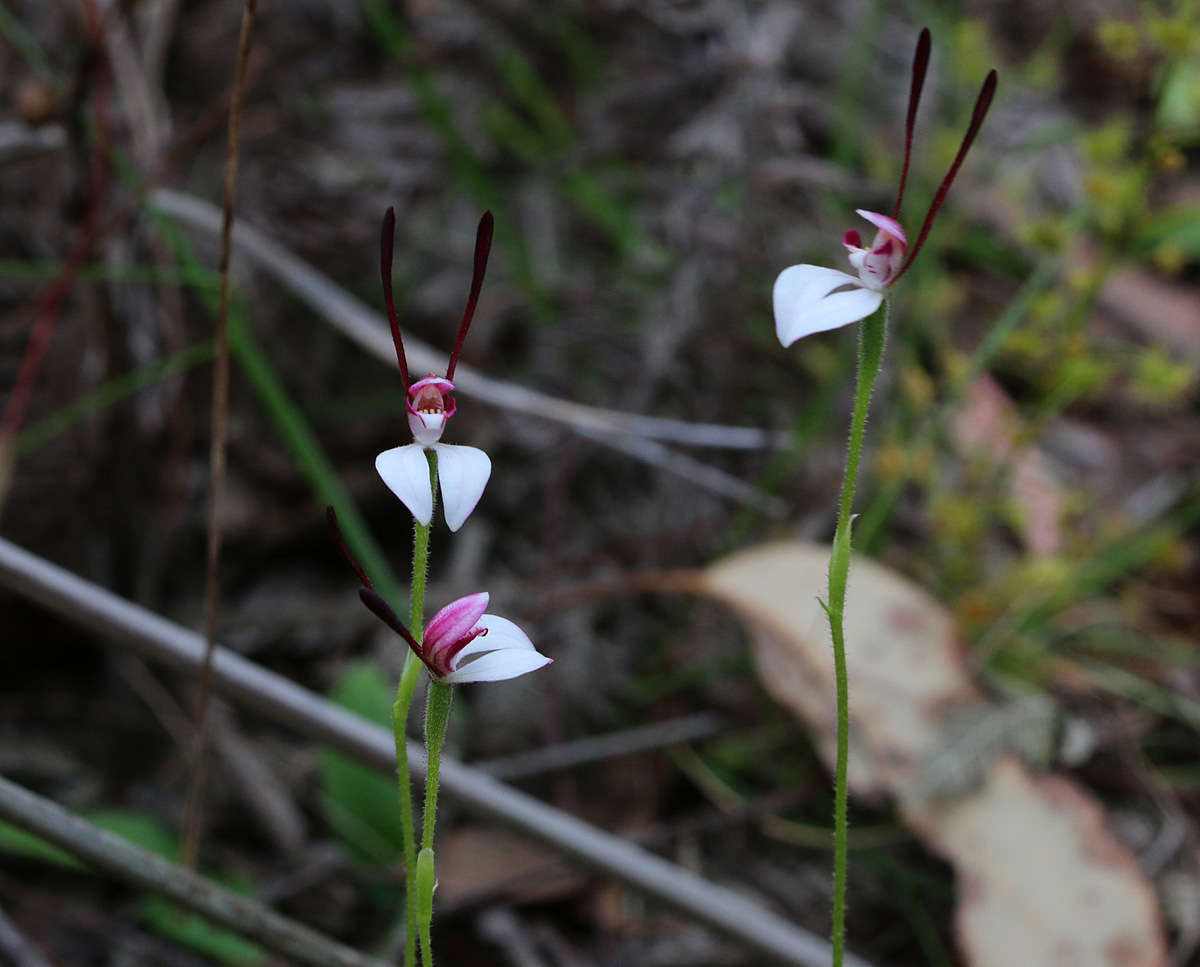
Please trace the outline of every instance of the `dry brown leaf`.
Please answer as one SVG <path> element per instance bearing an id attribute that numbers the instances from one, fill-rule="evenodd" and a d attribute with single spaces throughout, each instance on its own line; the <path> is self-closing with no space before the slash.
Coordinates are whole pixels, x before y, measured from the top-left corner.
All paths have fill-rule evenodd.
<path id="1" fill-rule="evenodd" d="M 1161 967 L 1167 960 L 1155 895 L 1130 853 L 1107 830 L 1101 805 L 1074 782 L 1058 776 L 1032 776 L 1018 759 L 1007 755 L 995 764 L 985 784 L 974 794 L 909 817 L 927 843 L 947 857 L 955 867 L 959 882 L 956 924 L 959 940 L 973 967 L 1106 967 Z"/>
<path id="2" fill-rule="evenodd" d="M 1045 556 L 1057 553 L 1062 545 L 1061 519 L 1063 496 L 1062 488 L 1051 471 L 1045 456 L 1035 447 L 1018 444 L 1021 422 L 1016 406 L 991 376 L 983 374 L 970 385 L 961 409 L 953 423 L 953 433 L 956 446 L 968 458 L 984 460 L 993 465 L 1005 464 L 1011 468 L 1010 489 L 1013 503 L 1022 510 L 1021 532 L 1026 545 L 1033 554 Z"/>
<path id="3" fill-rule="evenodd" d="M 967 675 L 951 616 L 928 595 L 887 568 L 862 558 L 856 558 L 850 573 L 846 619 L 847 665 L 851 684 L 851 789 L 860 794 L 906 791 L 917 782 L 922 762 L 938 748 L 942 718 L 952 709 L 981 700 L 981 696 Z M 826 593 L 829 548 L 824 545 L 784 542 L 760 546 L 717 563 L 704 573 L 700 589 L 737 610 L 756 631 L 754 654 L 763 683 L 775 698 L 817 729 L 817 743 L 829 763 L 834 759 L 836 713 L 834 670 L 826 616 L 817 599 Z"/>
<path id="4" fill-rule="evenodd" d="M 509 902 L 538 902 L 558 898 L 578 888 L 583 881 L 579 873 L 563 863 L 558 857 L 505 830 L 465 827 L 456 829 L 443 836 L 437 852 L 438 904 L 449 908 L 473 905 L 502 898 Z"/>
<path id="5" fill-rule="evenodd" d="M 1119 315 L 1153 340 L 1167 343 L 1177 352 L 1188 358 L 1196 359 L 1200 338 L 1200 311 L 1194 287 L 1159 277 L 1143 269 L 1129 268 L 1114 272 L 1108 276 L 1101 294 L 1101 303 L 1103 307 Z"/>
<path id="6" fill-rule="evenodd" d="M 1033 777 L 1013 755 L 998 755 L 963 795 L 932 799 L 921 787 L 928 766 L 946 748 L 947 726 L 987 707 L 987 701 L 969 678 L 950 613 L 919 588 L 887 568 L 860 557 L 851 566 L 845 625 L 851 713 L 851 789 L 856 792 L 894 796 L 911 827 L 954 865 L 959 877 L 958 934 L 971 967 L 1159 967 L 1166 964 L 1165 938 L 1153 891 L 1132 857 L 1106 828 L 1102 806 L 1075 781 L 1055 776 Z M 755 658 L 764 684 L 774 697 L 808 723 L 825 761 L 833 762 L 836 723 L 833 663 L 826 618 L 817 598 L 825 594 L 829 547 L 786 541 L 754 548 L 715 564 L 698 581 L 697 590 L 725 602 L 745 618 L 752 631 Z"/>

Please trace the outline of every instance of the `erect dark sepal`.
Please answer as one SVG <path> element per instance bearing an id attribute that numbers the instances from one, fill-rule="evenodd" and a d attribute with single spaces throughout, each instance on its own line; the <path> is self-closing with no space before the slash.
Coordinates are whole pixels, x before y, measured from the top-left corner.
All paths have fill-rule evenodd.
<path id="1" fill-rule="evenodd" d="M 406 359 L 393 298 L 392 271 L 395 224 L 394 208 L 389 206 L 384 216 L 381 231 L 381 276 L 388 319 L 397 357 L 398 364 L 406 393 L 410 382 Z"/>
<path id="2" fill-rule="evenodd" d="M 473 318 L 486 271 L 493 237 L 494 221 L 491 211 L 485 211 L 478 226 L 474 255 L 473 276 L 467 304 L 460 324 L 460 328 L 448 362 L 446 378 L 451 380 L 467 334 Z"/>
<path id="3" fill-rule="evenodd" d="M 371 588 L 372 583 L 361 565 L 349 549 L 341 533 L 334 508 L 330 504 L 327 508 L 327 522 L 334 540 L 344 558 L 356 574 L 364 587 Z"/>
<path id="4" fill-rule="evenodd" d="M 936 216 L 962 164 L 980 129 L 993 100 L 998 82 L 997 72 L 993 69 L 987 75 L 979 93 L 967 131 L 952 164 L 935 195 L 916 241 L 910 249 L 906 260 L 892 281 L 892 284 L 907 271 L 926 240 Z"/>
<path id="5" fill-rule="evenodd" d="M 371 587 L 362 587 L 359 592 L 360 598 L 366 607 L 382 621 L 403 638 L 418 656 L 421 657 L 421 649 L 409 630 L 385 601 Z"/>
<path id="6" fill-rule="evenodd" d="M 898 218 L 906 185 L 910 164 L 915 122 L 931 52 L 931 35 L 928 28 L 923 28 L 919 37 L 914 57 L 905 132 L 905 155 L 895 203 L 892 213 L 893 219 Z"/>

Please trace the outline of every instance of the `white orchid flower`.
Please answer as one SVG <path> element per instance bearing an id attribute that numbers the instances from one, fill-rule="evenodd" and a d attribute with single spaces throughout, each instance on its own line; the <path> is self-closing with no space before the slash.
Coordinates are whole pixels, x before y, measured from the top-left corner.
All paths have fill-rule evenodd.
<path id="1" fill-rule="evenodd" d="M 871 246 L 865 247 L 857 230 L 848 230 L 842 238 L 856 276 L 834 269 L 808 264 L 795 265 L 783 270 L 774 284 L 773 303 L 777 336 L 785 347 L 805 336 L 845 326 L 864 319 L 878 309 L 890 288 L 908 269 L 928 237 L 933 222 L 962 163 L 981 126 L 995 92 L 997 76 L 992 69 L 981 88 L 968 129 L 954 161 L 936 193 L 911 252 L 903 227 L 897 220 L 908 175 L 915 119 L 930 54 L 930 35 L 927 28 L 920 35 L 913 64 L 906 128 L 905 154 L 898 193 L 891 216 L 860 209 L 856 212 L 878 229 Z"/>
<path id="2" fill-rule="evenodd" d="M 375 467 L 383 481 L 423 526 L 432 520 L 434 498 L 426 450 L 436 453 L 444 517 L 450 530 L 457 531 L 474 510 L 490 478 L 491 462 L 486 453 L 478 448 L 440 443 L 446 424 L 456 411 L 452 376 L 475 311 L 489 255 L 493 231 L 492 213 L 486 211 L 477 230 L 472 286 L 445 377 L 432 375 L 411 384 L 392 296 L 391 273 L 395 212 L 389 207 L 383 224 L 381 270 L 389 322 L 405 387 L 408 424 L 415 442 L 387 450 L 376 456 Z"/>

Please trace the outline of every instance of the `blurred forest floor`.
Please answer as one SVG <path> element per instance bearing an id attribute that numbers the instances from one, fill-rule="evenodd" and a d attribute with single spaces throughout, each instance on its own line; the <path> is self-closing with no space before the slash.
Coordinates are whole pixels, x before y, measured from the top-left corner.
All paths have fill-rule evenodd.
<path id="1" fill-rule="evenodd" d="M 1082 742 L 1056 763 L 1105 804 L 1109 826 L 1153 881 L 1178 964 L 1200 962 L 1200 651 L 1200 35 L 1194 3 L 872 3 L 460 0 L 261 3 L 243 120 L 237 216 L 377 311 L 379 218 L 397 207 L 396 298 L 405 332 L 447 354 L 466 294 L 475 224 L 485 207 L 496 214 L 496 247 L 463 363 L 494 380 L 618 412 L 766 430 L 740 449 L 603 433 L 462 396 L 449 439 L 486 448 L 496 469 L 482 503 L 460 535 L 434 531 L 431 604 L 482 589 L 557 662 L 538 676 L 463 690 L 451 728 L 452 753 L 470 763 L 707 712 L 720 724 L 692 742 L 519 777 L 523 789 L 755 898 L 820 936 L 829 920 L 831 780 L 803 725 L 768 696 L 751 660 L 745 628 L 722 607 L 686 596 L 641 593 L 656 573 L 696 567 L 773 538 L 831 538 L 852 385 L 854 338 L 838 331 L 780 350 L 771 313 L 771 281 L 801 260 L 846 269 L 839 240 L 859 207 L 888 211 L 900 166 L 912 43 L 926 24 L 935 40 L 903 218 L 911 233 L 949 163 L 986 69 L 1001 71 L 998 99 L 921 257 L 895 294 L 887 353 L 873 405 L 856 547 L 925 588 L 953 614 L 974 681 L 989 695 L 1045 694 Z M 216 237 L 149 204 L 159 186 L 220 204 L 225 118 L 241 5 L 233 0 L 104 3 L 104 30 L 90 34 L 82 4 L 12 0 L 0 16 L 0 393 L 9 405 L 38 319 L 50 341 L 7 455 L 0 535 L 172 620 L 199 628 L 202 616 Z M 401 576 L 409 565 L 409 518 L 373 472 L 373 455 L 408 438 L 398 373 L 336 332 L 288 283 L 245 254 L 235 257 L 235 341 L 222 579 L 221 640 L 253 660 L 377 718 L 405 655 L 364 610 L 325 529 L 323 507 L 336 496 L 358 507 L 379 557 Z M 11 594 L 3 594 L 0 772 L 170 854 L 183 816 L 195 688 Z M 209 780 L 203 867 L 360 949 L 386 950 L 397 926 L 396 833 L 387 778 L 359 773 L 246 711 L 218 722 L 282 814 L 268 813 L 218 761 Z M 446 801 L 436 940 L 445 964 L 752 965 L 757 956 L 520 840 L 476 824 Z M 264 954 L 221 931 L 181 922 L 123 887 L 47 862 L 8 830 L 0 839 L 0 910 L 56 964 L 262 964 Z M 849 948 L 879 965 L 957 964 L 950 868 L 908 833 L 888 801 L 852 802 L 852 824 L 891 831 L 851 854 Z"/>

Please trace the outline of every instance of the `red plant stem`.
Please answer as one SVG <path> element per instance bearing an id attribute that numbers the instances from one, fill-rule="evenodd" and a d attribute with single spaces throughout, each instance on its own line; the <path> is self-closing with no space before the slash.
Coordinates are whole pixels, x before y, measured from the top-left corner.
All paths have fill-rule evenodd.
<path id="1" fill-rule="evenodd" d="M 64 264 L 57 277 L 36 300 L 29 341 L 12 390 L 6 402 L 0 428 L 0 461 L 10 456 L 8 451 L 20 430 L 61 309 L 81 269 L 95 247 L 100 235 L 100 211 L 109 188 L 108 154 L 111 140 L 110 81 L 106 63 L 102 58 L 103 45 L 98 15 L 87 4 L 91 51 L 85 56 L 92 60 L 91 68 L 95 73 L 93 100 L 96 133 L 89 165 L 88 199 L 78 235 Z"/>

